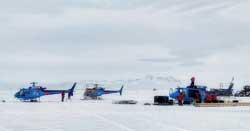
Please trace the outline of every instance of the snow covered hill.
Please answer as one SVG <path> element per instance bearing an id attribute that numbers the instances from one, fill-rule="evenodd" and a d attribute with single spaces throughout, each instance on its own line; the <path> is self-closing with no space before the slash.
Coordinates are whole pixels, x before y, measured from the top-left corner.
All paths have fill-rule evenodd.
<path id="1" fill-rule="evenodd" d="M 155 92 L 142 90 L 127 91 L 122 97 L 114 94 L 115 95 L 103 96 L 104 100 L 96 101 L 83 101 L 74 95 L 73 100 L 64 102 L 65 103 L 60 102 L 60 96 L 51 96 L 42 98 L 40 103 L 24 103 L 16 101 L 8 101 L 5 103 L 0 103 L 0 131 L 25 131 L 29 130 L 36 131 L 83 131 L 131 131 L 167 131 L 165 130 L 175 131 L 249 131 L 250 127 L 248 123 L 250 116 L 250 107 L 239 107 L 199 108 L 191 106 L 144 106 L 143 102 L 152 102 L 153 96 Z M 112 104 L 112 101 L 120 99 L 134 99 L 140 102 L 136 105 L 120 105 Z"/>
<path id="2" fill-rule="evenodd" d="M 114 82 L 103 81 L 101 82 L 108 84 L 119 85 L 124 82 L 126 82 L 126 86 L 122 97 L 121 95 L 115 94 L 103 96 L 103 100 L 96 101 L 92 100 L 88 101 L 79 100 L 82 98 L 83 89 L 78 89 L 72 99 L 73 100 L 66 100 L 64 103 L 60 102 L 60 95 L 55 95 L 42 97 L 40 103 L 23 103 L 16 100 L 13 97 L 14 90 L 10 90 L 0 91 L 0 99 L 8 100 L 4 103 L 0 102 L 0 131 L 25 131 L 29 130 L 38 131 L 90 131 L 142 131 L 166 131 L 164 130 L 179 131 L 246 131 L 250 130 L 250 127 L 248 123 L 250 116 L 249 117 L 250 107 L 239 107 L 199 108 L 191 106 L 148 106 L 142 105 L 146 102 L 153 102 L 153 97 L 156 95 L 168 95 L 168 88 L 179 84 L 179 81 L 172 77 L 160 77 L 148 76 L 138 79 L 134 79 L 126 81 L 112 81 Z M 115 100 L 123 100 L 126 99 L 132 99 L 140 102 L 136 105 L 121 105 L 111 104 Z M 64 83 L 65 88 L 72 83 Z M 152 88 L 158 88 L 158 91 L 153 91 Z M 81 82 L 80 87 L 85 83 Z M 248 100 L 250 98 L 244 98 Z M 90 81 L 85 81 L 86 83 Z"/>

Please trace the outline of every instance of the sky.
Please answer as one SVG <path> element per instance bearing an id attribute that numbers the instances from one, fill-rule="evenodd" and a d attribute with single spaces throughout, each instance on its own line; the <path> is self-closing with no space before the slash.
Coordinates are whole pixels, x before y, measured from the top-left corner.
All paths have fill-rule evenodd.
<path id="1" fill-rule="evenodd" d="M 249 59 L 250 55 L 250 19 L 249 15 L 250 9 L 250 0 L 83 0 L 43 0 L 39 1 L 29 0 L 7 0 L 0 3 L 0 82 L 20 82 L 41 81 L 52 82 L 58 82 L 88 80 L 106 80 L 127 79 L 144 76 L 150 74 L 158 76 L 171 76 L 183 80 L 189 80 L 191 76 L 195 76 L 198 82 L 204 84 L 211 86 L 218 86 L 220 82 L 229 82 L 233 76 L 238 87 L 239 86 L 250 84 L 250 63 Z"/>

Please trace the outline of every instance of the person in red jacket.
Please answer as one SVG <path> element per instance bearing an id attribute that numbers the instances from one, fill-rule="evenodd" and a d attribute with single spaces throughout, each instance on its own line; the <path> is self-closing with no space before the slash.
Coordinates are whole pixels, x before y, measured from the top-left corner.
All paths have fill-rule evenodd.
<path id="1" fill-rule="evenodd" d="M 179 105 L 183 105 L 184 94 L 185 96 L 184 92 L 180 92 L 178 98 L 178 103 Z"/>
<path id="2" fill-rule="evenodd" d="M 64 90 L 61 94 L 61 101 L 64 102 L 65 94 Z"/>
<path id="3" fill-rule="evenodd" d="M 217 103 L 218 101 L 217 94 L 215 93 L 211 96 L 212 98 L 212 102 Z"/>
<path id="4" fill-rule="evenodd" d="M 212 95 L 209 93 L 207 93 L 206 96 L 206 100 L 204 100 L 208 103 L 211 103 L 212 101 Z"/>

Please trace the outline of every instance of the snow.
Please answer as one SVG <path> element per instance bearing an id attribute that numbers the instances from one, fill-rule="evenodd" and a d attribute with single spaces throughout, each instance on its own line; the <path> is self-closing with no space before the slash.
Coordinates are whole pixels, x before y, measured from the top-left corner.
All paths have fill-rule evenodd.
<path id="1" fill-rule="evenodd" d="M 250 107 L 224 107 L 200 108 L 192 106 L 145 106 L 143 102 L 153 102 L 153 95 L 167 95 L 169 90 L 160 90 L 156 91 L 141 89 L 132 90 L 126 89 L 123 96 L 116 94 L 103 96 L 103 100 L 96 101 L 92 100 L 88 101 L 84 101 L 80 100 L 82 91 L 78 90 L 72 100 L 68 100 L 64 103 L 60 102 L 60 95 L 49 96 L 43 97 L 39 103 L 23 103 L 16 100 L 9 94 L 1 92 L 2 97 L 9 98 L 6 103 L 0 103 L 0 131 L 39 131 L 43 130 L 48 131 L 73 131 L 71 130 L 80 131 L 119 131 L 167 131 L 165 130 L 175 131 L 250 131 L 250 125 L 248 123 L 250 119 Z M 139 102 L 137 105 L 122 105 L 112 104 L 112 101 L 121 99 L 133 99 Z"/>

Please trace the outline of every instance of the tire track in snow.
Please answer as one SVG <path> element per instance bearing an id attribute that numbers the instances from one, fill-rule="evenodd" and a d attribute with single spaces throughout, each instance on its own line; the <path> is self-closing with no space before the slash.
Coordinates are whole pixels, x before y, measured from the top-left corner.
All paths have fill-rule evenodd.
<path id="1" fill-rule="evenodd" d="M 100 115 L 96 114 L 94 114 L 95 117 L 105 122 L 115 126 L 122 129 L 129 131 L 137 131 L 124 125 L 120 123 L 116 122 L 112 120 L 110 120 Z"/>
<path id="2" fill-rule="evenodd" d="M 184 128 L 181 128 L 176 126 L 168 125 L 165 124 L 167 123 L 163 123 L 158 121 L 155 123 L 154 124 L 164 128 L 167 129 L 172 129 L 180 131 L 192 131 Z M 150 123 L 153 122 L 148 120 L 150 119 L 147 118 L 144 119 L 140 118 L 139 119 L 137 118 L 135 119 L 142 121 L 146 121 Z M 151 119 L 153 118 L 149 118 Z M 154 119 L 153 121 L 155 121 Z"/>
<path id="3" fill-rule="evenodd" d="M 3 127 L 0 126 L 0 131 L 12 131 L 12 129 L 10 129 Z"/>

